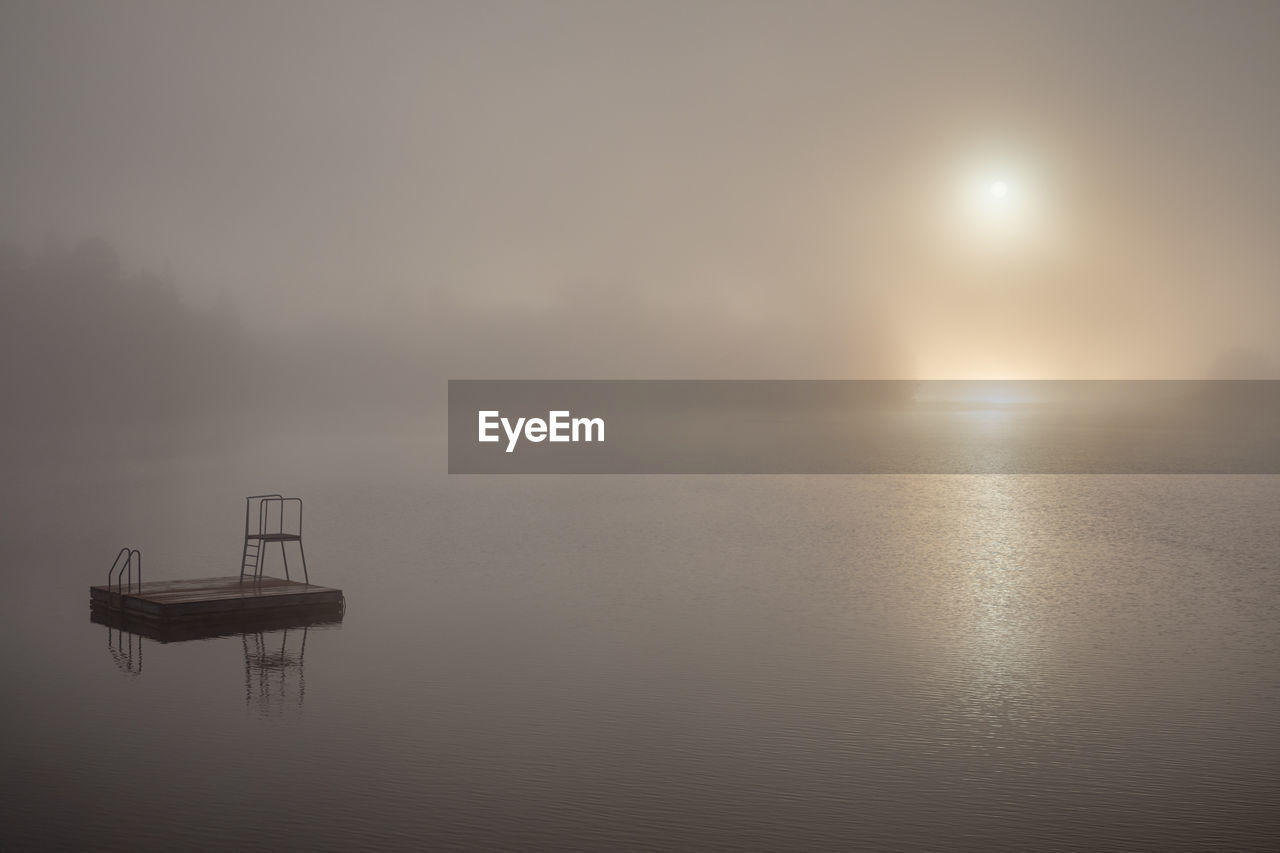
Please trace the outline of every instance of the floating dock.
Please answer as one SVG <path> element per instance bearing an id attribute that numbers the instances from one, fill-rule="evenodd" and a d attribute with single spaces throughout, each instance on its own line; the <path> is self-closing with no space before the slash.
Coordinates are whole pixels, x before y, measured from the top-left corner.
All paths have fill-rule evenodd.
<path id="1" fill-rule="evenodd" d="M 302 582 L 265 576 L 257 577 L 228 576 L 215 578 L 157 581 L 135 584 L 128 592 L 115 585 L 90 586 L 90 601 L 92 609 L 118 613 L 124 616 L 157 622 L 232 619 L 263 616 L 284 611 L 314 610 L 318 612 L 341 610 L 345 599 L 341 590 Z"/>
<path id="2" fill-rule="evenodd" d="M 253 633 L 341 625 L 344 615 L 343 605 L 329 603 L 284 609 L 274 608 L 253 608 L 221 612 L 212 616 L 171 619 L 155 619 L 131 615 L 96 602 L 91 608 L 90 617 L 91 622 L 134 634 L 163 644 L 235 636 Z"/>
<path id="3" fill-rule="evenodd" d="M 131 547 L 121 548 L 107 575 L 107 583 L 90 587 L 91 610 L 118 619 L 166 624 L 202 621 L 238 622 L 283 617 L 322 618 L 344 610 L 345 600 L 342 590 L 310 584 L 302 541 L 302 501 L 275 493 L 246 497 L 244 542 L 239 576 L 143 582 L 141 551 Z M 285 579 L 264 575 L 267 545 L 279 544 Z M 300 581 L 290 578 L 286 543 L 296 543 L 304 580 Z"/>

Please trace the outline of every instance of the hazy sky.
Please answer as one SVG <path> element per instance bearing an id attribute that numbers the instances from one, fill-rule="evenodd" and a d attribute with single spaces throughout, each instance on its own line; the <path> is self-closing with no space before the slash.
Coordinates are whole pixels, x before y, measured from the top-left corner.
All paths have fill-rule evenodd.
<path id="1" fill-rule="evenodd" d="M 257 322 L 313 329 L 337 322 L 394 341 L 428 335 L 452 347 L 456 375 L 1091 377 L 1199 377 L 1227 349 L 1247 347 L 1280 364 L 1280 2 L 939 3 L 555 2 L 540 3 L 40 2 L 0 8 L 0 236 L 37 246 L 51 236 L 107 238 L 130 266 L 165 269 L 199 300 L 222 293 Z"/>

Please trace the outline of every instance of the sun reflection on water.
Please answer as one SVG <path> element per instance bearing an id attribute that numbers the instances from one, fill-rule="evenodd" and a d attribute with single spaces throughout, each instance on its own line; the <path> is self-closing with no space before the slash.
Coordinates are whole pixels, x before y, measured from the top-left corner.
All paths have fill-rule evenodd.
<path id="1" fill-rule="evenodd" d="M 980 727 L 976 734 L 998 741 L 1031 724 L 1041 707 L 1041 665 L 1040 606 L 1035 594 L 1035 578 L 1042 567 L 1035 559 L 1035 513 L 1019 490 L 1023 478 L 1002 476 L 965 477 L 967 499 L 957 509 L 954 521 L 964 527 L 960 558 L 953 591 L 962 618 L 954 660 L 962 669 L 964 680 L 959 689 L 963 715 Z"/>

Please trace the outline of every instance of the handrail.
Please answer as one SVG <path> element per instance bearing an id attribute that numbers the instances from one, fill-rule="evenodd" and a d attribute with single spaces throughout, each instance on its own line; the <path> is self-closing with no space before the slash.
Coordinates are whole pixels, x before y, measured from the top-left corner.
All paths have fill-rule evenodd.
<path id="1" fill-rule="evenodd" d="M 298 507 L 297 518 L 297 533 L 292 535 L 302 536 L 302 500 L 298 498 L 289 498 L 278 495 L 255 496 L 259 501 L 259 519 L 257 535 L 269 534 L 270 508 L 271 504 L 278 504 L 277 521 L 277 534 L 284 535 L 284 505 L 288 503 L 297 503 Z"/>
<path id="2" fill-rule="evenodd" d="M 120 561 L 121 557 L 128 555 L 131 559 L 131 548 L 123 547 L 117 555 L 110 568 L 108 574 L 108 579 L 107 586 L 110 587 L 112 582 L 112 576 L 116 573 L 117 565 Z"/>
<path id="3" fill-rule="evenodd" d="M 107 589 L 111 592 L 112 576 L 115 575 L 115 592 L 117 596 L 121 595 L 126 569 L 128 573 L 128 582 L 127 591 L 132 594 L 133 588 L 133 567 L 135 555 L 137 560 L 138 578 L 138 587 L 140 592 L 142 585 L 142 559 L 140 550 L 124 547 L 118 553 L 108 573 Z M 122 564 L 121 560 L 122 556 L 124 560 Z"/>
<path id="4" fill-rule="evenodd" d="M 263 500 L 272 498 L 283 499 L 283 496 L 277 493 L 272 494 L 254 495 L 246 497 L 245 537 L 248 537 L 251 533 L 249 525 L 250 519 L 250 511 L 252 500 L 260 500 L 259 527 L 258 534 L 263 533 L 261 507 Z"/>
<path id="5" fill-rule="evenodd" d="M 284 535 L 284 506 L 288 503 L 297 503 L 298 507 L 297 522 L 297 531 L 296 535 L 301 536 L 302 518 L 302 502 L 300 498 L 282 498 L 269 498 L 262 501 L 264 522 L 261 528 L 263 533 L 269 532 L 266 528 L 269 524 L 269 505 L 273 503 L 279 504 L 277 516 L 277 533 Z"/>

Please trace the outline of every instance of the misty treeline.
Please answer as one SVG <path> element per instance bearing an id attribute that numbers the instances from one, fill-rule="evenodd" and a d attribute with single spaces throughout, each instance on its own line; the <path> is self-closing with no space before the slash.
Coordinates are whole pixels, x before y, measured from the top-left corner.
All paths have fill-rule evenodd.
<path id="1" fill-rule="evenodd" d="M 236 297 L 188 299 L 178 282 L 152 272 L 127 270 L 113 247 L 99 239 L 29 249 L 0 241 L 0 374 L 5 400 L 0 426 L 38 429 L 146 424 L 162 427 L 177 421 L 270 426 L 295 418 L 380 416 L 433 412 L 443 407 L 448 378 L 807 378 L 900 377 L 874 315 L 857 304 L 853 294 L 792 285 L 787 301 L 743 319 L 739 294 L 726 301 L 635 286 L 580 283 L 543 288 L 544 302 L 529 304 L 423 283 L 423 308 L 394 302 L 373 282 L 352 282 L 342 311 L 312 312 L 305 287 L 276 285 L 258 301 L 240 284 Z"/>
<path id="2" fill-rule="evenodd" d="M 94 238 L 68 246 L 52 244 L 31 252 L 11 244 L 0 244 L 0 383 L 4 390 L 3 422 L 9 427 L 44 430 L 101 425 L 142 425 L 208 418 L 277 417 L 283 407 L 306 414 L 366 400 L 367 376 L 385 375 L 391 356 L 371 365 L 368 353 L 352 355 L 350 343 L 330 335 L 281 337 L 252 331 L 228 302 L 201 307 L 184 298 L 173 281 L 152 272 L 126 272 L 112 246 Z"/>
<path id="3" fill-rule="evenodd" d="M 32 253 L 11 245 L 0 247 L 0 360 L 9 419 L 21 425 L 57 426 L 58 419 L 110 422 L 198 413 L 225 405 L 247 374 L 248 365 L 235 319 L 228 313 L 194 309 L 182 300 L 172 282 L 149 272 L 126 274 L 115 251 L 101 240 L 86 240 L 72 246 L 48 245 Z"/>

